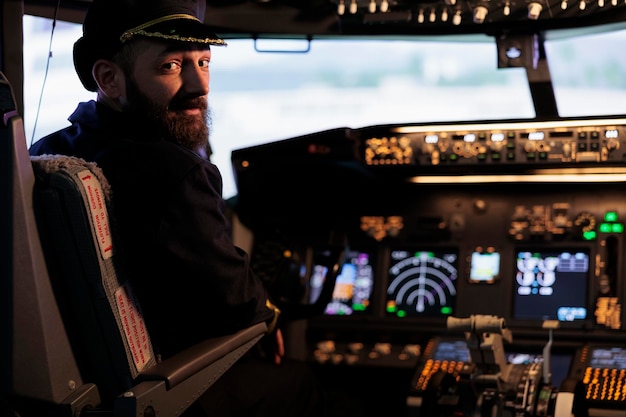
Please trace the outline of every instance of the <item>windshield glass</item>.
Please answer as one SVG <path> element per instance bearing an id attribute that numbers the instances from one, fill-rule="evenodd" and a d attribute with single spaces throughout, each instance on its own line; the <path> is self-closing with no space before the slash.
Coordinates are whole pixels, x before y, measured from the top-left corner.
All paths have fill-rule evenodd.
<path id="1" fill-rule="evenodd" d="M 306 53 L 257 52 L 257 49 L 281 49 L 280 45 L 257 45 L 250 39 L 229 40 L 226 48 L 212 48 L 210 103 L 213 119 L 210 141 L 214 152 L 212 160 L 220 169 L 224 178 L 224 198 L 237 194 L 230 162 L 231 150 L 337 127 L 359 127 L 390 123 L 423 123 L 449 121 L 532 119 L 535 115 L 525 70 L 521 68 L 498 69 L 496 44 L 491 38 L 478 39 L 472 34 L 471 41 L 458 39 L 442 41 L 376 40 L 314 40 Z M 25 123 L 28 141 L 32 141 L 67 125 L 67 118 L 78 102 L 95 98 L 95 94 L 83 89 L 74 71 L 72 60 L 72 45 L 81 33 L 81 25 L 58 22 L 51 37 L 52 21 L 25 15 L 24 21 L 25 75 Z M 626 73 L 626 58 L 616 53 L 626 40 L 626 31 L 545 42 L 560 114 L 566 116 L 626 114 L 626 82 L 621 75 Z"/>
<path id="2" fill-rule="evenodd" d="M 626 115 L 626 56 L 620 52 L 626 40 L 626 29 L 606 32 L 553 40 L 545 42 L 546 54 L 548 58 L 559 112 L 561 117 L 579 117 L 603 115 Z"/>

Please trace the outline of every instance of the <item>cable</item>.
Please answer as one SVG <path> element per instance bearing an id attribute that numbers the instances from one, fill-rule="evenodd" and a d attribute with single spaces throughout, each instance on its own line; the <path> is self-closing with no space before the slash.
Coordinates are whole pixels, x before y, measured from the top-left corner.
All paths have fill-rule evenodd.
<path id="1" fill-rule="evenodd" d="M 52 56 L 52 45 L 54 33 L 56 26 L 58 13 L 60 8 L 60 4 L 61 0 L 58 0 L 56 6 L 52 23 L 52 27 L 50 35 L 48 54 L 44 76 L 35 118 L 35 119 L 30 143 L 31 147 L 34 142 L 35 135 L 43 97 L 45 87 L 49 70 L 50 60 Z"/>

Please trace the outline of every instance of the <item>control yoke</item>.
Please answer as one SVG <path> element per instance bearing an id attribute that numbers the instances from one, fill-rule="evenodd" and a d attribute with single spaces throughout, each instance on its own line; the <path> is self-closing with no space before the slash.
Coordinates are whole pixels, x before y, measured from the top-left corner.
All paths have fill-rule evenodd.
<path id="1" fill-rule="evenodd" d="M 503 318 L 489 315 L 473 315 L 467 318 L 448 317 L 447 326 L 448 330 L 464 332 L 472 364 L 466 368 L 470 371 L 456 377 L 456 383 L 442 376 L 430 379 L 428 389 L 433 398 L 426 396 L 423 405 L 424 415 L 503 416 L 548 416 L 563 417 L 572 415 L 573 393 L 557 393 L 556 389 L 550 385 L 550 354 L 553 330 L 559 327 L 558 321 L 552 320 L 544 321 L 542 328 L 549 330 L 549 339 L 543 350 L 543 358 L 523 363 L 508 363 L 504 350 L 503 341 L 512 342 L 512 335 Z"/>
<path id="2" fill-rule="evenodd" d="M 476 380 L 485 382 L 489 381 L 501 383 L 508 380 L 512 365 L 507 363 L 504 351 L 503 340 L 512 343 L 512 333 L 507 327 L 504 319 L 496 316 L 488 315 L 473 315 L 467 318 L 447 317 L 447 329 L 465 332 L 467 344 L 472 362 L 477 366 L 479 373 Z M 543 350 L 543 361 L 542 378 L 544 384 L 549 384 L 551 379 L 550 366 L 551 348 L 553 340 L 553 330 L 559 328 L 559 322 L 554 320 L 545 320 L 541 327 L 549 330 L 549 339 Z"/>
<path id="3" fill-rule="evenodd" d="M 504 351 L 503 340 L 512 343 L 512 333 L 506 326 L 504 319 L 496 316 L 486 315 L 473 315 L 467 318 L 462 318 L 448 317 L 447 322 L 447 328 L 451 330 L 464 331 L 470 353 L 471 361 L 478 367 L 479 375 L 475 378 L 491 382 L 507 381 L 511 366 L 507 363 Z M 495 377 L 500 381 L 493 381 Z"/>

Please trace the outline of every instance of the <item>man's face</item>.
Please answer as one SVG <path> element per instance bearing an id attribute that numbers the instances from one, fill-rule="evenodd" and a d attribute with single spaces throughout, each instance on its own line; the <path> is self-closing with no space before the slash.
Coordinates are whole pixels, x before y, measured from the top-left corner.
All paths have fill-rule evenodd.
<path id="1" fill-rule="evenodd" d="M 195 151 L 205 148 L 208 140 L 210 119 L 208 107 L 209 79 L 209 64 L 211 53 L 208 47 L 190 45 L 186 46 L 179 44 L 142 40 L 137 53 L 132 72 L 126 79 L 126 110 L 136 114 L 140 118 L 144 118 L 155 127 L 158 133 Z"/>

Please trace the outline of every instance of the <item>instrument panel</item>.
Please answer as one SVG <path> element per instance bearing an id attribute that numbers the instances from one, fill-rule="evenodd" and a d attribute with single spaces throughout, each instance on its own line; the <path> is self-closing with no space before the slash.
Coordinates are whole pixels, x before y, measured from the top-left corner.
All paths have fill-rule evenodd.
<path id="1" fill-rule="evenodd" d="M 598 363 L 608 353 L 620 358 L 625 333 L 622 303 L 625 296 L 624 227 L 626 220 L 626 118 L 563 121 L 379 126 L 356 129 L 337 129 L 233 152 L 233 161 L 239 188 L 237 213 L 255 235 L 252 265 L 264 265 L 261 276 L 273 276 L 271 285 L 299 286 L 297 303 L 312 304 L 318 301 L 331 270 L 315 260 L 328 250 L 328 236 L 344 234 L 346 248 L 330 299 L 318 316 L 307 321 L 307 359 L 321 367 L 338 369 L 331 379 L 352 369 L 380 369 L 401 371 L 408 390 L 406 401 L 414 412 L 423 406 L 431 377 L 437 372 L 436 384 L 448 384 L 440 372 L 453 375 L 454 385 L 476 372 L 476 363 L 468 358 L 436 359 L 446 352 L 461 356 L 468 341 L 445 326 L 449 318 L 483 315 L 503 318 L 514 337 L 504 345 L 511 368 L 510 383 L 534 383 L 543 393 L 541 406 L 528 415 L 549 415 L 560 384 L 583 397 L 587 409 L 615 409 L 626 389 L 621 361 Z M 540 383 L 539 369 L 548 365 L 557 388 Z M 543 362 L 547 342 L 553 352 L 552 363 Z M 510 399 L 511 410 L 522 406 Z M 284 268 L 266 269 L 270 263 Z"/>
<path id="2" fill-rule="evenodd" d="M 482 124 L 410 126 L 398 126 L 381 131 L 374 129 L 366 134 L 365 143 L 364 162 L 368 165 L 430 165 L 455 164 L 464 165 L 493 162 L 512 165 L 533 164 L 541 164 L 549 166 L 556 164 L 598 163 L 623 162 L 624 151 L 621 141 L 625 136 L 624 119 L 587 120 L 544 122 L 527 122 Z"/>
<path id="3" fill-rule="evenodd" d="M 622 258 L 626 201 L 616 184 L 490 184 L 451 192 L 445 187 L 431 186 L 417 194 L 406 193 L 393 212 L 399 229 L 389 236 L 389 216 L 381 213 L 369 213 L 361 217 L 349 232 L 349 252 L 337 281 L 335 297 L 324 315 L 331 317 L 353 317 L 402 321 L 421 320 L 426 322 L 451 315 L 490 314 L 504 317 L 513 325 L 537 327 L 545 320 L 559 320 L 566 328 L 622 329 L 621 300 L 623 296 L 624 263 Z M 324 280 L 312 265 L 311 292 Z"/>

